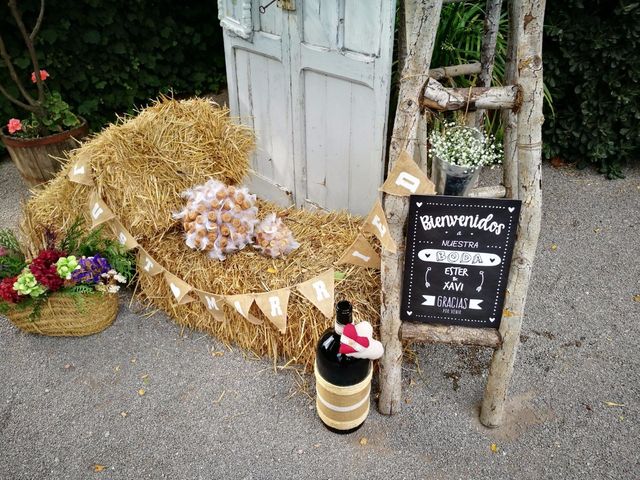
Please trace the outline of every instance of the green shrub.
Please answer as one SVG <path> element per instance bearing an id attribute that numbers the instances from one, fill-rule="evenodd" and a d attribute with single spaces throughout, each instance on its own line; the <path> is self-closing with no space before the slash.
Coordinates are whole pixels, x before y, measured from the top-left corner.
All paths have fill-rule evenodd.
<path id="1" fill-rule="evenodd" d="M 545 23 L 544 59 L 545 81 L 553 95 L 555 114 L 547 110 L 544 128 L 545 154 L 549 157 L 558 156 L 567 161 L 576 161 L 581 168 L 592 162 L 611 179 L 621 175 L 621 169 L 627 162 L 640 160 L 640 55 L 640 3 L 627 1 L 567 0 L 560 2 L 548 2 Z"/>
<path id="2" fill-rule="evenodd" d="M 87 118 L 94 129 L 98 129 L 121 113 L 126 113 L 156 97 L 171 90 L 177 95 L 217 92 L 224 83 L 224 56 L 222 36 L 217 17 L 216 2 L 196 0 L 183 5 L 167 0 L 154 0 L 142 1 L 56 0 L 47 2 L 43 25 L 38 37 L 37 49 L 40 54 L 40 67 L 47 69 L 51 76 L 46 82 L 52 89 L 59 91 L 75 112 Z M 29 79 L 33 69 L 5 2 L 0 2 L 0 30 L 7 46 L 27 85 L 31 86 Z M 4 99 L 0 99 L 0 122 L 4 125 L 10 117 L 21 117 L 25 114 Z M 29 28 L 36 19 L 39 0 L 24 0 L 18 3 L 24 11 Z M 7 69 L 0 66 L 0 84 L 11 87 Z"/>

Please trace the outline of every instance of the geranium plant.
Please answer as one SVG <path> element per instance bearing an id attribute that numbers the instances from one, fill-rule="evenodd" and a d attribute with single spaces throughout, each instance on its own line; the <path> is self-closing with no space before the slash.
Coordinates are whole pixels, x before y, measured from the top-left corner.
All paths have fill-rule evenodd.
<path id="1" fill-rule="evenodd" d="M 485 136 L 477 129 L 459 125 L 454 122 L 448 122 L 440 129 L 434 129 L 429 137 L 431 154 L 440 159 L 450 164 L 471 169 L 483 166 L 499 164 L 502 160 L 502 150 L 496 143 L 493 135 Z"/>
<path id="2" fill-rule="evenodd" d="M 6 47 L 2 34 L 0 34 L 0 55 L 20 96 L 12 95 L 7 87 L 0 84 L 0 92 L 7 100 L 28 112 L 28 116 L 22 119 L 14 118 L 8 119 L 6 125 L 6 132 L 11 136 L 26 138 L 32 138 L 45 136 L 61 132 L 79 126 L 82 122 L 71 110 L 68 104 L 64 102 L 59 92 L 50 90 L 45 83 L 50 76 L 48 71 L 40 67 L 37 53 L 35 49 L 36 38 L 44 17 L 45 1 L 41 0 L 39 14 L 34 27 L 29 31 L 26 26 L 22 14 L 18 8 L 16 0 L 9 0 L 8 5 L 20 35 L 23 40 L 32 63 L 33 71 L 29 74 L 23 74 L 18 71 Z M 29 83 L 35 85 L 36 93 L 30 91 Z"/>
<path id="3" fill-rule="evenodd" d="M 133 259 L 118 242 L 103 238 L 101 228 L 82 234 L 82 220 L 77 220 L 66 233 L 61 242 L 55 242 L 54 235 L 47 233 L 47 246 L 30 261 L 26 261 L 23 251 L 13 232 L 7 229 L 0 230 L 0 311 L 5 312 L 10 308 L 32 308 L 32 319 L 36 320 L 47 297 L 53 294 L 63 294 L 72 295 L 80 301 L 79 295 L 98 292 L 115 293 L 132 278 L 134 267 Z"/>

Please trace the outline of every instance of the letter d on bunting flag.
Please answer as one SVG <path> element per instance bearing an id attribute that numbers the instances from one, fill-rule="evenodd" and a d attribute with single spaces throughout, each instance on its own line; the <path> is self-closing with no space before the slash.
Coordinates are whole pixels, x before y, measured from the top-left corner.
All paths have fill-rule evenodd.
<path id="1" fill-rule="evenodd" d="M 352 244 L 347 249 L 337 263 L 338 264 L 352 264 L 369 268 L 380 268 L 381 262 L 380 256 L 372 247 L 364 236 L 360 233 Z"/>
<path id="2" fill-rule="evenodd" d="M 92 176 L 92 168 L 89 161 L 88 154 L 81 152 L 76 160 L 70 167 L 68 175 L 69 180 L 73 182 L 89 186 L 93 186 L 94 184 Z"/>
<path id="3" fill-rule="evenodd" d="M 165 280 L 170 290 L 172 295 L 178 304 L 182 305 L 190 302 L 194 301 L 194 298 L 188 295 L 187 295 L 193 288 L 185 282 L 174 275 L 170 273 L 165 270 L 164 275 Z"/>
<path id="4" fill-rule="evenodd" d="M 397 247 L 395 242 L 390 235 L 387 220 L 383 209 L 380 200 L 378 199 L 367 217 L 363 226 L 363 231 L 371 233 L 377 237 L 384 249 L 393 253 L 397 252 Z"/>
<path id="5" fill-rule="evenodd" d="M 317 276 L 300 284 L 296 287 L 299 292 L 321 311 L 326 318 L 332 318 L 334 310 L 334 269 L 332 268 Z"/>
<path id="6" fill-rule="evenodd" d="M 92 224 L 92 229 L 103 223 L 115 218 L 115 216 L 111 210 L 99 196 L 96 189 L 94 189 L 91 194 L 89 198 L 89 213 L 91 218 Z"/>
<path id="7" fill-rule="evenodd" d="M 403 196 L 408 196 L 414 194 L 422 194 L 426 195 L 435 194 L 435 186 L 427 176 L 418 166 L 406 151 L 403 150 L 400 154 L 398 159 L 389 173 L 387 179 L 382 186 L 381 190 L 392 195 Z"/>
<path id="8" fill-rule="evenodd" d="M 286 330 L 287 316 L 287 312 L 289 297 L 291 292 L 289 288 L 286 288 L 255 295 L 255 302 L 264 314 L 278 329 L 283 335 Z"/>

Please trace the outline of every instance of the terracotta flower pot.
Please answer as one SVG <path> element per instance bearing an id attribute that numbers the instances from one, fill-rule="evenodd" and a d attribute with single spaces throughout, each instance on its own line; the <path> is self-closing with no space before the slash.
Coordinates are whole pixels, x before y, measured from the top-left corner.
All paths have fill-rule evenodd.
<path id="1" fill-rule="evenodd" d="M 5 126 L 0 132 L 0 138 L 7 149 L 12 159 L 26 184 L 31 187 L 44 183 L 54 177 L 61 167 L 61 163 L 53 157 L 61 158 L 65 156 L 65 152 L 78 147 L 78 141 L 85 137 L 89 132 L 88 125 L 84 118 L 79 117 L 82 122 L 79 126 L 67 131 L 43 137 L 27 139 L 9 136 Z"/>

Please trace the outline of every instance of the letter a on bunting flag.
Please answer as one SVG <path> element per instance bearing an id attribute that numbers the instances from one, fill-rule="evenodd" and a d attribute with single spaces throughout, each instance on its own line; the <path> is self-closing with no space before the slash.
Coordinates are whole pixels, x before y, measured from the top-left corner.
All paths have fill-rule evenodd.
<path id="1" fill-rule="evenodd" d="M 334 309 L 334 269 L 332 268 L 319 275 L 296 286 L 298 291 L 322 312 L 325 317 L 332 318 Z"/>
<path id="2" fill-rule="evenodd" d="M 383 209 L 380 200 L 378 199 L 365 221 L 363 227 L 363 231 L 371 233 L 377 237 L 384 249 L 393 253 L 397 252 L 397 247 L 395 242 L 390 235 L 387 220 Z"/>
<path id="3" fill-rule="evenodd" d="M 381 261 L 380 257 L 362 234 L 358 234 L 356 239 L 347 249 L 337 263 L 338 264 L 343 264 L 347 263 L 369 268 L 380 268 Z"/>
<path id="4" fill-rule="evenodd" d="M 403 150 L 400 154 L 398 159 L 389 173 L 387 179 L 382 186 L 381 190 L 392 195 L 403 196 L 407 196 L 417 194 L 422 194 L 426 195 L 435 194 L 435 186 L 427 176 L 418 166 L 406 151 Z"/>
<path id="5" fill-rule="evenodd" d="M 256 325 L 260 325 L 264 323 L 263 321 L 253 315 L 249 313 L 251 307 L 254 301 L 254 296 L 251 294 L 241 294 L 237 295 L 227 296 L 225 298 L 226 303 L 230 306 L 239 314 L 249 321 L 251 323 Z"/>

